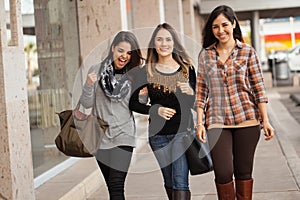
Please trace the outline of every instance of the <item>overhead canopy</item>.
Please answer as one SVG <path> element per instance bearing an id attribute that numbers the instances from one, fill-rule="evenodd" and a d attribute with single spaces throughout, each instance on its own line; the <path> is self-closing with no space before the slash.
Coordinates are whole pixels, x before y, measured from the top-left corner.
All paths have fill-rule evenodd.
<path id="1" fill-rule="evenodd" d="M 300 1 L 290 0 L 263 0 L 265 1 L 257 0 L 244 1 L 232 0 L 227 0 L 225 4 L 233 8 L 237 15 L 240 20 L 251 19 L 252 13 L 255 11 L 259 11 L 260 18 L 274 18 L 293 17 L 300 16 Z M 199 11 L 201 16 L 207 16 L 213 9 L 219 5 L 224 4 L 224 1 L 216 0 L 200 0 L 200 3 L 198 4 L 200 7 Z"/>

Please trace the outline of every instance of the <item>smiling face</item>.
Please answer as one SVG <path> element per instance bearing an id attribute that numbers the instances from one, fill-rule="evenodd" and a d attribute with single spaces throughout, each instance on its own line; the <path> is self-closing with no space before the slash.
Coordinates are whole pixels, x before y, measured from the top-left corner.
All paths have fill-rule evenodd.
<path id="1" fill-rule="evenodd" d="M 234 40 L 233 33 L 233 29 L 234 29 L 236 25 L 235 20 L 233 24 L 222 14 L 220 14 L 213 22 L 212 26 L 212 30 L 214 35 L 219 42 L 220 43 L 224 44 L 230 42 L 228 41 Z"/>
<path id="2" fill-rule="evenodd" d="M 130 63 L 131 55 L 131 47 L 130 43 L 126 42 L 121 42 L 117 45 L 112 47 L 113 56 L 114 64 L 115 69 L 118 70 L 122 69 L 129 61 Z"/>
<path id="3" fill-rule="evenodd" d="M 172 56 L 173 49 L 174 47 L 174 42 L 171 33 L 167 30 L 163 28 L 158 31 L 154 40 L 154 44 L 157 54 L 162 57 Z"/>

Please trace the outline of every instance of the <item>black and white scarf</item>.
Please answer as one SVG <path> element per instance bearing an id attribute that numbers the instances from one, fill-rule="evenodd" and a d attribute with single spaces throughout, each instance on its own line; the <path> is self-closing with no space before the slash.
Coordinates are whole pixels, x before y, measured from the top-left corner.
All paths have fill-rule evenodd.
<path id="1" fill-rule="evenodd" d="M 130 86 L 128 78 L 126 73 L 121 76 L 118 80 L 115 76 L 115 71 L 113 66 L 112 65 L 112 61 L 108 58 L 105 63 L 102 63 L 99 72 L 100 72 L 99 76 L 100 76 L 99 84 L 103 90 L 106 96 L 110 98 L 115 101 L 121 101 L 128 93 L 130 89 Z"/>

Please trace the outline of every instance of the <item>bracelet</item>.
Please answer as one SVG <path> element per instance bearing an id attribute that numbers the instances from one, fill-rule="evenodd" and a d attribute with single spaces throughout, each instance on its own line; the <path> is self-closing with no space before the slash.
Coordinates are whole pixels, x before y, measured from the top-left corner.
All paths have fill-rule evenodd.
<path id="1" fill-rule="evenodd" d="M 200 124 L 195 125 L 195 129 L 196 128 L 203 125 L 203 123 L 198 123 Z"/>

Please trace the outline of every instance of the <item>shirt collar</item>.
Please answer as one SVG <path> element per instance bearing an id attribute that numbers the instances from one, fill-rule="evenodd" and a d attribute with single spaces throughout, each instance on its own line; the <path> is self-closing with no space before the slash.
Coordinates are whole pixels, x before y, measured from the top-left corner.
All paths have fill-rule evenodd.
<path id="1" fill-rule="evenodd" d="M 240 48 L 240 50 L 243 46 L 243 43 L 237 39 L 236 38 L 236 43 L 235 47 Z M 216 44 L 217 46 L 217 43 L 213 43 L 213 44 L 206 48 L 204 49 L 209 50 L 216 49 L 217 48 Z"/>

